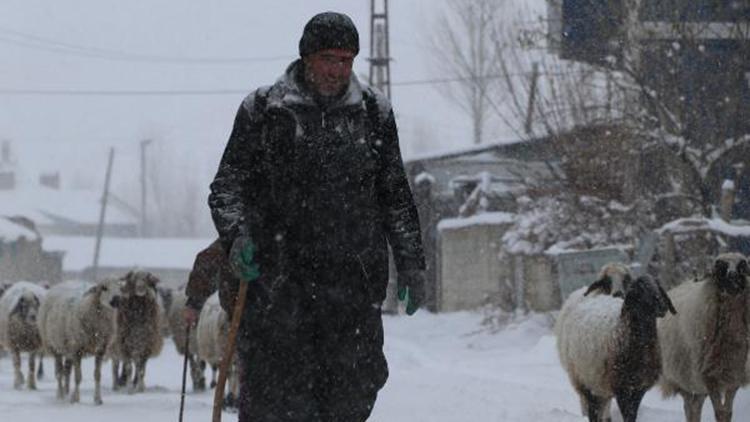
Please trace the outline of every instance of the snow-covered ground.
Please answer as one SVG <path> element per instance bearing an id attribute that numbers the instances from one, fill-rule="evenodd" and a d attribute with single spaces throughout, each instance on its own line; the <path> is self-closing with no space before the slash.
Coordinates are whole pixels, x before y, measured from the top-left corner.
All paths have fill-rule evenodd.
<path id="1" fill-rule="evenodd" d="M 483 317 L 480 313 L 459 313 L 435 315 L 422 312 L 412 317 L 385 317 L 386 349 L 391 375 L 377 402 L 371 421 L 390 422 L 536 421 L 541 422 L 581 421 L 577 400 L 556 357 L 554 337 L 550 333 L 551 319 L 544 315 L 536 315 L 505 324 L 501 330 L 491 329 L 481 324 Z M 104 406 L 94 406 L 92 400 L 92 359 L 85 361 L 81 404 L 73 405 L 56 401 L 50 358 L 45 360 L 46 378 L 40 382 L 38 392 L 12 390 L 12 365 L 7 357 L 0 360 L 0 420 L 29 422 L 42 421 L 118 421 L 159 422 L 176 420 L 178 415 L 181 360 L 169 340 L 161 355 L 149 364 L 147 375 L 147 391 L 141 394 L 111 393 L 109 364 L 103 372 Z M 657 391 L 650 391 L 641 406 L 640 421 L 675 422 L 683 420 L 680 399 L 662 400 Z M 186 401 L 186 421 L 209 421 L 213 393 L 188 394 Z M 735 403 L 735 421 L 750 420 L 750 390 L 741 390 Z M 704 421 L 713 421 L 712 409 L 708 401 L 704 407 Z M 224 413 L 224 421 L 236 421 L 236 415 Z M 615 412 L 614 422 L 620 421 L 619 413 Z"/>

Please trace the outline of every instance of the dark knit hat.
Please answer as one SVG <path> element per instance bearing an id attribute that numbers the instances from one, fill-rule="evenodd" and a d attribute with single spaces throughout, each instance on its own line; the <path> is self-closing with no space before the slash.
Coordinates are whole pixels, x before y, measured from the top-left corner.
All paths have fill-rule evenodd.
<path id="1" fill-rule="evenodd" d="M 299 43 L 299 54 L 302 57 L 321 50 L 335 48 L 347 49 L 353 51 L 356 55 L 359 51 L 359 38 L 357 29 L 351 19 L 345 14 L 333 12 L 325 12 L 316 15 L 310 19 L 304 28 L 302 36 Z"/>

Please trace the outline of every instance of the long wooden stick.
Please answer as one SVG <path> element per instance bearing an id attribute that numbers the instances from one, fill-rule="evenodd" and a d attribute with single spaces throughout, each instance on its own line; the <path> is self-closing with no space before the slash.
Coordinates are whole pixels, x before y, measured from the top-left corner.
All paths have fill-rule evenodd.
<path id="1" fill-rule="evenodd" d="M 179 422 L 183 421 L 184 408 L 186 389 L 186 377 L 188 364 L 189 354 L 190 353 L 189 348 L 190 326 L 189 322 L 186 326 L 186 331 L 185 335 L 186 337 L 184 350 L 185 354 L 183 365 L 182 379 L 180 408 L 179 415 Z"/>
<path id="2" fill-rule="evenodd" d="M 238 331 L 245 305 L 248 282 L 244 281 L 240 281 L 240 285 L 234 308 L 229 332 L 228 334 L 223 357 L 221 362 L 218 379 L 215 391 L 212 422 L 221 422 L 222 411 L 226 379 L 235 350 L 236 339 Z"/>

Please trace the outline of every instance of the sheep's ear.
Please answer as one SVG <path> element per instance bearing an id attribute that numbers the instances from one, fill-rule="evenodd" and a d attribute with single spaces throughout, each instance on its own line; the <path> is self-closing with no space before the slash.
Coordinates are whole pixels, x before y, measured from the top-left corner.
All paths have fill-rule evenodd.
<path id="1" fill-rule="evenodd" d="M 744 277 L 750 276 L 750 269 L 748 266 L 748 262 L 745 260 L 741 260 L 739 264 L 737 266 L 737 272 L 742 276 L 746 276 Z"/>
<path id="2" fill-rule="evenodd" d="M 157 277 L 150 273 L 147 274 L 146 280 L 147 284 L 153 288 L 156 289 L 156 285 L 158 284 L 160 280 Z"/>
<path id="3" fill-rule="evenodd" d="M 25 305 L 26 300 L 23 296 L 18 299 L 18 300 L 13 308 L 10 313 L 12 315 L 21 313 Z"/>
<path id="4" fill-rule="evenodd" d="M 633 280 L 632 281 L 632 276 L 628 273 L 624 275 L 623 280 L 623 291 L 625 291 L 629 290 Z"/>
<path id="5" fill-rule="evenodd" d="M 597 290 L 601 290 L 607 294 L 611 294 L 612 285 L 612 281 L 609 276 L 605 276 L 591 284 L 585 292 L 583 296 L 588 296 L 592 292 Z"/>
<path id="6" fill-rule="evenodd" d="M 721 259 L 717 259 L 714 264 L 712 272 L 712 276 L 717 280 L 726 277 L 729 267 L 728 263 Z"/>
<path id="7" fill-rule="evenodd" d="M 84 296 L 93 294 L 97 293 L 97 291 L 99 287 L 99 285 L 95 285 L 86 290 L 85 294 L 84 292 Z"/>
<path id="8" fill-rule="evenodd" d="M 656 281 L 655 281 L 661 296 L 668 308 L 670 313 L 671 313 L 676 316 L 677 312 L 677 311 L 667 293 L 660 284 L 657 279 Z"/>

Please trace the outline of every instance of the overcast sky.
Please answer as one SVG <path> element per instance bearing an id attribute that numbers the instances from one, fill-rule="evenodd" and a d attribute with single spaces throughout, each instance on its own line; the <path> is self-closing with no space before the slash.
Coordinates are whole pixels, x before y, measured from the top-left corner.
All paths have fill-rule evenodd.
<path id="1" fill-rule="evenodd" d="M 367 76 L 369 48 L 369 0 L 237 0 L 212 2 L 177 0 L 119 1 L 87 0 L 3 0 L 0 4 L 0 90 L 141 91 L 231 90 L 235 92 L 217 95 L 136 95 L 114 96 L 92 95 L 10 95 L 0 93 L 0 139 L 10 139 L 29 173 L 69 165 L 75 168 L 92 167 L 97 160 L 104 165 L 107 146 L 118 145 L 118 163 L 137 156 L 139 140 L 149 137 L 200 158 L 199 166 L 214 169 L 225 142 L 237 107 L 245 93 L 257 86 L 272 83 L 297 54 L 297 45 L 304 23 L 315 13 L 329 9 L 349 13 L 360 30 L 362 51 L 355 65 L 356 73 Z M 393 100 L 397 111 L 405 154 L 469 145 L 470 141 L 469 121 L 428 84 L 393 87 Z M 430 70 L 428 42 L 429 24 L 438 0 L 390 1 L 391 28 L 392 78 L 395 83 L 441 77 Z M 172 58 L 208 59 L 199 63 L 173 62 Z M 258 59 L 226 63 L 218 59 Z"/>
<path id="2" fill-rule="evenodd" d="M 361 53 L 355 64 L 355 71 L 365 79 L 368 73 L 370 0 L 224 0 L 211 2 L 188 0 L 68 0 L 61 2 L 46 0 L 1 0 L 0 5 L 0 140 L 10 140 L 23 178 L 33 184 L 40 172 L 61 171 L 63 187 L 101 188 L 109 146 L 117 147 L 113 182 L 115 192 L 126 199 L 137 198 L 139 141 L 153 138 L 148 157 L 190 176 L 207 189 L 225 145 L 237 107 L 245 96 L 257 86 L 273 83 L 297 54 L 297 45 L 305 22 L 316 13 L 327 10 L 349 13 L 360 31 Z M 399 84 L 447 77 L 430 68 L 430 34 L 442 0 L 390 0 L 390 17 L 393 95 L 404 156 L 465 147 L 471 145 L 471 128 L 467 117 L 429 84 Z M 137 91 L 140 95 L 9 95 L 8 90 L 83 92 Z M 230 91 L 212 95 L 150 95 L 153 91 L 198 91 Z M 495 128 L 497 140 L 512 140 L 512 135 Z"/>

